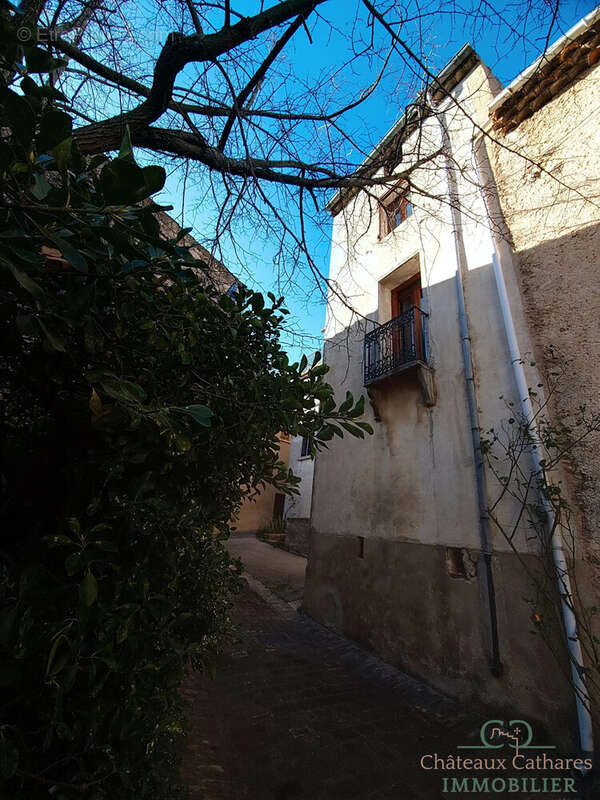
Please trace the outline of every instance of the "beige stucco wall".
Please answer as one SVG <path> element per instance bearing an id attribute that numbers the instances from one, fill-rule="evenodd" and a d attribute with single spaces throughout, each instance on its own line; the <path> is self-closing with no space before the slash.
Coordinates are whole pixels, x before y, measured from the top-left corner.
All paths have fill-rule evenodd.
<path id="1" fill-rule="evenodd" d="M 237 517 L 231 521 L 231 525 L 240 533 L 251 532 L 256 532 L 273 522 L 273 511 L 275 498 L 277 491 L 269 483 L 255 499 L 248 497 L 244 502 Z M 289 464 L 290 440 L 279 435 L 279 459 L 287 465 Z"/>
<path id="2" fill-rule="evenodd" d="M 298 495 L 291 495 L 286 498 L 285 515 L 286 520 L 297 519 L 309 519 L 311 515 L 312 495 L 314 467 L 314 459 L 310 456 L 302 456 L 302 436 L 293 436 L 290 444 L 289 465 L 295 475 L 301 479 Z"/>
<path id="3" fill-rule="evenodd" d="M 367 416 L 376 432 L 364 442 L 347 437 L 318 458 L 313 510 L 313 528 L 327 533 L 360 535 L 473 547 L 479 544 L 478 515 L 470 429 L 467 411 L 455 279 L 457 263 L 443 159 L 439 155 L 412 175 L 414 214 L 379 242 L 377 204 L 362 193 L 334 218 L 330 279 L 349 301 L 347 306 L 334 295 L 329 299 L 325 333 L 325 358 L 331 369 L 328 378 L 341 394 L 349 389 L 356 397 L 363 393 L 363 335 L 373 327 L 367 320 L 385 321 L 391 317 L 390 289 L 420 268 L 425 310 L 429 313 L 429 353 L 435 372 L 438 401 L 432 409 L 425 408 L 417 382 L 399 381 L 377 394 L 377 408 L 383 423 L 374 423 L 374 411 L 368 407 Z M 475 175 L 471 147 L 474 126 L 457 107 L 446 101 L 446 117 L 455 157 L 464 169 L 456 174 L 462 209 L 462 233 L 467 269 L 465 292 L 477 372 L 481 426 L 487 429 L 508 416 L 504 400 L 513 397 L 514 385 L 504 337 L 491 266 L 493 245 Z M 482 108 L 472 101 L 481 93 L 489 101 L 488 74 L 481 65 L 455 91 L 461 105 L 472 115 Z M 442 145 L 438 121 L 432 117 L 405 147 L 405 152 L 437 152 Z M 498 549 L 511 549 L 500 536 L 494 543 Z M 508 505 L 502 511 L 509 520 L 516 510 Z M 525 536 L 518 544 L 527 551 Z M 499 488 L 491 485 L 491 496 Z"/>
<path id="4" fill-rule="evenodd" d="M 496 144 L 488 142 L 487 147 L 494 171 L 502 210 L 514 248 L 514 263 L 537 359 L 546 379 L 555 371 L 563 373 L 559 381 L 560 391 L 552 397 L 556 419 L 572 419 L 581 404 L 586 404 L 590 412 L 600 413 L 600 171 L 598 114 L 600 110 L 600 67 L 596 66 Z M 579 513 L 578 521 L 586 558 L 597 566 L 600 562 L 600 435 L 594 434 L 575 448 L 567 476 L 571 492 Z M 600 572 L 596 572 L 596 602 L 600 594 Z"/>

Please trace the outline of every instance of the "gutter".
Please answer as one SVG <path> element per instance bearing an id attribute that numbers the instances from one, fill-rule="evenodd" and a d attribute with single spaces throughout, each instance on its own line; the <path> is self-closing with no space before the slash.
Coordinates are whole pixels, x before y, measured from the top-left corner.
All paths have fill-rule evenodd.
<path id="1" fill-rule="evenodd" d="M 494 98 L 488 106 L 490 116 L 511 96 L 517 92 L 539 69 L 554 58 L 564 47 L 567 43 L 578 38 L 597 22 L 600 18 L 600 6 L 597 6 L 594 10 L 584 17 L 565 34 L 552 44 L 546 51 L 524 70 L 504 89 Z"/>
<path id="2" fill-rule="evenodd" d="M 548 533 L 550 537 L 558 590 L 571 670 L 571 680 L 574 688 L 580 746 L 583 753 L 593 755 L 594 749 L 593 724 L 590 709 L 590 698 L 585 679 L 583 655 L 574 608 L 574 598 L 561 533 L 555 523 L 554 510 L 543 493 L 541 498 L 547 519 Z M 478 185 L 482 198 L 488 223 L 492 233 L 493 251 L 493 269 L 510 357 L 523 415 L 535 439 L 539 441 L 538 428 L 530 397 L 513 318 L 501 264 L 499 237 L 495 230 L 488 203 L 487 189 L 493 197 L 497 210 L 501 214 L 499 202 L 494 184 L 483 184 L 481 174 L 491 175 L 491 169 L 482 138 L 480 134 L 473 142 L 473 154 Z M 545 475 L 542 463 L 542 447 L 532 449 L 533 466 L 541 475 Z M 506 257 L 513 269 L 512 258 L 509 250 L 505 248 Z M 593 12 L 599 17 L 600 8 Z"/>

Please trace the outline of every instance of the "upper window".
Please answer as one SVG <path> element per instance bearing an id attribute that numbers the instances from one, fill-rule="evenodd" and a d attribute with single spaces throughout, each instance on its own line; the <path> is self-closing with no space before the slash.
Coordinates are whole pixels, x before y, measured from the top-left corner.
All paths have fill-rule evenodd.
<path id="1" fill-rule="evenodd" d="M 306 457 L 311 454 L 312 444 L 312 437 L 308 436 L 303 436 L 301 446 L 301 457 Z"/>
<path id="2" fill-rule="evenodd" d="M 396 228 L 412 214 L 413 210 L 412 204 L 408 187 L 405 185 L 395 187 L 382 197 L 380 208 L 380 229 L 379 236 L 381 238 Z"/>

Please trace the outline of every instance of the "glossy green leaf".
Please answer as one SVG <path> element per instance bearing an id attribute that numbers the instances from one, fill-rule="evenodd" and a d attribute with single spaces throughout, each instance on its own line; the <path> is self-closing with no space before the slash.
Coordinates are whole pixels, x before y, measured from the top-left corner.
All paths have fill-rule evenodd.
<path id="1" fill-rule="evenodd" d="M 33 177 L 34 184 L 31 190 L 31 192 L 36 199 L 41 201 L 46 197 L 51 190 L 51 186 L 45 175 L 36 173 L 35 173 Z"/>
<path id="2" fill-rule="evenodd" d="M 21 147 L 27 148 L 34 134 L 36 123 L 36 117 L 28 99 L 5 87 L 0 89 L 0 102 L 4 108 L 4 124 L 11 132 L 13 140 L 16 140 Z"/>
<path id="3" fill-rule="evenodd" d="M 37 322 L 44 335 L 44 336 L 51 348 L 59 352 L 66 352 L 66 346 L 64 340 L 49 327 L 42 319 L 38 317 Z"/>
<path id="4" fill-rule="evenodd" d="M 13 262 L 6 259 L 0 256 L 0 263 L 9 269 L 19 284 L 28 292 L 37 298 L 41 298 L 44 294 L 40 286 L 33 280 L 21 269 Z"/>
<path id="5" fill-rule="evenodd" d="M 126 125 L 118 156 L 119 159 L 133 158 L 133 152 L 131 140 L 130 129 L 128 125 Z"/>
<path id="6" fill-rule="evenodd" d="M 67 575 L 72 576 L 78 572 L 83 570 L 84 566 L 84 562 L 82 562 L 81 553 L 79 552 L 70 554 L 65 561 L 65 571 Z"/>
<path id="7" fill-rule="evenodd" d="M 80 598 L 85 607 L 89 607 L 95 603 L 98 595 L 98 585 L 96 579 L 91 571 L 88 570 L 79 587 Z"/>
<path id="8" fill-rule="evenodd" d="M 60 251 L 64 257 L 74 268 L 80 272 L 86 273 L 88 269 L 87 261 L 82 252 L 75 247 L 63 237 L 54 234 L 46 230 L 47 236 L 55 245 Z"/>
<path id="9" fill-rule="evenodd" d="M 364 396 L 361 396 L 356 404 L 355 408 L 350 412 L 349 411 L 349 416 L 353 419 L 360 416 L 364 414 L 365 400 Z"/>
<path id="10" fill-rule="evenodd" d="M 0 643 L 7 644 L 14 630 L 18 615 L 18 607 L 16 606 L 10 606 L 3 608 L 0 612 Z"/>
<path id="11" fill-rule="evenodd" d="M 111 204 L 123 204 L 134 202 L 136 197 L 145 190 L 145 181 L 142 169 L 132 160 L 123 158 L 108 162 L 102 169 L 100 175 L 100 187 L 106 203 Z"/>
<path id="12" fill-rule="evenodd" d="M 66 113 L 55 109 L 51 109 L 44 114 L 41 121 L 40 130 L 37 141 L 38 152 L 49 152 L 55 147 L 66 140 L 71 138 L 72 128 L 72 122 L 71 117 Z"/>
<path id="13" fill-rule="evenodd" d="M 122 399 L 140 404 L 144 402 L 147 396 L 145 390 L 138 384 L 127 380 L 114 377 L 103 377 L 101 380 L 101 386 L 108 395 L 116 399 Z"/>
<path id="14" fill-rule="evenodd" d="M 34 73 L 49 73 L 65 65 L 66 61 L 63 59 L 54 58 L 48 51 L 36 46 L 24 48 L 25 58 L 27 70 Z"/>
<path id="15" fill-rule="evenodd" d="M 325 425 L 316 434 L 316 438 L 321 441 L 328 441 L 333 439 L 334 433 L 334 428 L 330 425 Z"/>
<path id="16" fill-rule="evenodd" d="M 49 545 L 49 546 L 54 547 L 69 546 L 71 547 L 76 546 L 76 542 L 66 535 L 60 534 L 50 536 L 45 539 Z"/>
<path id="17" fill-rule="evenodd" d="M 52 148 L 51 152 L 54 157 L 57 166 L 60 171 L 66 169 L 70 159 L 72 150 L 72 137 L 67 137 Z"/>
<path id="18" fill-rule="evenodd" d="M 343 414 L 350 410 L 354 404 L 353 396 L 349 391 L 346 393 L 346 397 L 343 403 L 340 405 L 338 410 L 340 414 Z"/>
<path id="19" fill-rule="evenodd" d="M 365 434 L 363 430 L 356 425 L 353 425 L 349 423 L 341 421 L 340 424 L 343 428 L 345 430 L 354 436 L 363 439 Z"/>
<path id="20" fill-rule="evenodd" d="M 175 407 L 173 409 L 189 415 L 200 425 L 204 427 L 210 427 L 213 413 L 209 408 L 203 405 L 195 404 L 197 405 L 190 405 L 182 407 Z"/>
<path id="21" fill-rule="evenodd" d="M 0 777 L 7 779 L 12 777 L 16 773 L 19 763 L 19 752 L 16 746 L 12 740 L 3 736 L 0 740 Z"/>
<path id="22" fill-rule="evenodd" d="M 61 635 L 57 636 L 54 641 L 48 657 L 46 669 L 46 675 L 51 676 L 57 675 L 64 667 L 69 657 L 69 646 L 65 636 Z"/>
<path id="23" fill-rule="evenodd" d="M 150 165 L 142 169 L 145 187 L 145 192 L 143 197 L 139 197 L 140 200 L 144 199 L 160 191 L 164 186 L 166 179 L 166 171 L 163 167 L 154 165 Z"/>

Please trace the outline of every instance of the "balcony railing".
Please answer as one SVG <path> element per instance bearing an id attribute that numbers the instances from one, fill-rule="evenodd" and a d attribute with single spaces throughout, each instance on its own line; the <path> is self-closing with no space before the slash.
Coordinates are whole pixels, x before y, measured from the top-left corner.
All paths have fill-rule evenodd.
<path id="1" fill-rule="evenodd" d="M 365 335 L 364 342 L 364 383 L 365 387 L 405 369 L 410 365 L 420 362 L 427 363 L 427 351 L 426 347 L 428 314 L 415 306 Z"/>

